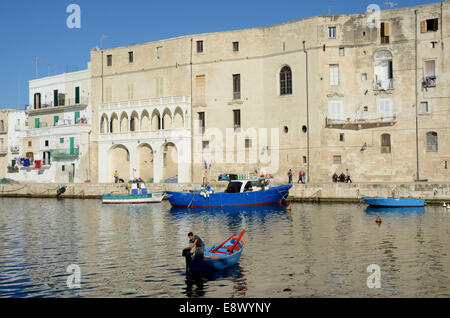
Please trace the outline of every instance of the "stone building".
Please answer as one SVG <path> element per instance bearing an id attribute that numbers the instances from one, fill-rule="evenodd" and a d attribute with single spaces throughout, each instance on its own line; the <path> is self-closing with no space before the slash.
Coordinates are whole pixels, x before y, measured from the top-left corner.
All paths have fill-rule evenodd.
<path id="1" fill-rule="evenodd" d="M 7 168 L 8 164 L 8 114 L 9 110 L 0 110 L 0 179 L 4 178 L 6 175 Z"/>
<path id="2" fill-rule="evenodd" d="M 318 16 L 261 28 L 193 35 L 124 47 L 91 51 L 93 126 L 93 142 L 91 146 L 91 174 L 94 181 L 111 182 L 115 169 L 126 179 L 134 176 L 153 179 L 158 182 L 176 178 L 179 182 L 202 181 L 206 163 L 209 179 L 215 179 L 220 172 L 270 172 L 280 181 L 287 180 L 287 170 L 305 171 L 310 182 L 330 182 L 332 174 L 349 171 L 354 182 L 412 182 L 417 180 L 448 181 L 450 177 L 448 166 L 450 159 L 449 131 L 450 54 L 448 49 L 450 29 L 450 3 L 440 3 L 370 13 Z"/>

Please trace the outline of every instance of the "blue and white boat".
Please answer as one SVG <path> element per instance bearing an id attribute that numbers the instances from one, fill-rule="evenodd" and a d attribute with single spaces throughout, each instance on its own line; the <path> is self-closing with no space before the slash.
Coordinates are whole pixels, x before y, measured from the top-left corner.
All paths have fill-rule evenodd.
<path id="1" fill-rule="evenodd" d="M 164 196 L 164 192 L 160 192 L 148 193 L 144 182 L 140 180 L 136 180 L 134 181 L 130 181 L 131 189 L 126 188 L 131 191 L 127 194 L 107 194 L 102 196 L 102 200 L 103 204 L 138 204 L 159 203 L 163 200 Z"/>
<path id="2" fill-rule="evenodd" d="M 242 254 L 244 246 L 244 242 L 242 238 L 245 233 L 244 229 L 239 236 L 235 234 L 222 243 L 206 248 L 205 249 L 203 258 L 192 258 L 192 255 L 188 249 L 183 250 L 183 255 L 186 259 L 186 268 L 187 272 L 194 271 L 212 271 L 223 270 L 238 263 Z"/>
<path id="3" fill-rule="evenodd" d="M 258 205 L 281 204 L 285 198 L 289 195 L 289 191 L 292 186 L 291 184 L 287 185 L 269 186 L 269 180 L 262 178 L 253 178 L 251 179 L 239 179 L 229 181 L 228 185 L 225 192 L 216 193 L 208 187 L 199 191 L 179 192 L 166 191 L 170 204 L 175 208 L 192 208 L 215 207 L 250 206 Z"/>
<path id="4" fill-rule="evenodd" d="M 370 205 L 370 206 L 379 207 L 424 207 L 425 205 L 425 199 L 405 198 L 380 197 L 364 197 L 361 199 Z"/>

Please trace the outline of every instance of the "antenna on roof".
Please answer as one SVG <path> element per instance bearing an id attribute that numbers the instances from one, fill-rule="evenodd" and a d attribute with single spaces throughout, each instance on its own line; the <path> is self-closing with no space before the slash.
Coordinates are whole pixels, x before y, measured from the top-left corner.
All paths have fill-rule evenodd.
<path id="1" fill-rule="evenodd" d="M 100 49 L 104 48 L 102 47 L 103 41 L 103 40 L 107 38 L 107 36 L 106 35 L 102 35 L 100 41 Z"/>
<path id="2" fill-rule="evenodd" d="M 384 4 L 385 8 L 387 9 L 391 9 L 395 7 L 396 5 L 397 7 L 397 3 L 395 3 L 391 1 L 387 0 Z"/>

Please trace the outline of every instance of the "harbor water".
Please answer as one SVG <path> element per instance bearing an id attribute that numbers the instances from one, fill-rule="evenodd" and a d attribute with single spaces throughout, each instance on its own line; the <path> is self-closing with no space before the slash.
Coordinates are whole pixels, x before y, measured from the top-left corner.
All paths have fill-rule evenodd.
<path id="1" fill-rule="evenodd" d="M 0 297 L 150 297 L 155 298 L 216 297 L 220 298 L 351 297 L 450 297 L 450 211 L 438 206 L 429 206 L 424 209 L 402 210 L 372 210 L 361 204 L 292 204 L 289 212 L 281 205 L 224 209 L 171 209 L 167 201 L 160 204 L 133 206 L 104 206 L 100 200 L 34 199 L 2 198 L 0 202 Z M 200 236 L 207 246 L 219 243 L 243 229 L 247 231 L 244 237 L 245 249 L 239 263 L 226 271 L 205 275 L 186 276 L 182 251 L 188 244 L 187 234 L 191 231 Z M 371 264 L 379 269 L 379 287 L 368 284 L 373 274 Z M 71 283 L 75 268 L 79 269 L 80 286 L 76 289 Z M 380 226 L 374 221 L 379 217 L 383 220 Z"/>

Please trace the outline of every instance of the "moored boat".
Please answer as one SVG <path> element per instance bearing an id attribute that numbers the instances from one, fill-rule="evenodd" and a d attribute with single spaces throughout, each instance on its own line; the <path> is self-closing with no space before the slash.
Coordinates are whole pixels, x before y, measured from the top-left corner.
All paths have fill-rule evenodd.
<path id="1" fill-rule="evenodd" d="M 382 197 L 364 197 L 361 199 L 370 205 L 370 206 L 381 207 L 421 207 L 425 206 L 425 199 L 405 198 Z"/>
<path id="2" fill-rule="evenodd" d="M 200 191 L 178 192 L 166 191 L 170 203 L 172 207 L 187 208 L 216 207 L 247 206 L 258 205 L 281 204 L 288 195 L 292 185 L 269 186 L 269 180 L 262 178 L 253 178 L 251 179 L 240 179 L 230 180 L 225 191 L 216 193 L 209 188 L 204 188 Z"/>
<path id="3" fill-rule="evenodd" d="M 107 194 L 102 196 L 102 200 L 103 204 L 138 204 L 159 203 L 163 200 L 164 196 L 164 192 L 147 193 L 147 189 L 144 182 L 140 180 L 136 180 L 131 182 L 130 180 L 131 188 L 128 194 L 121 195 L 119 194 Z"/>
<path id="4" fill-rule="evenodd" d="M 235 234 L 222 243 L 211 246 L 205 249 L 203 258 L 192 258 L 192 255 L 188 249 L 183 250 L 183 255 L 186 259 L 186 268 L 187 272 L 194 271 L 208 271 L 221 270 L 234 265 L 239 261 L 243 251 L 244 246 L 244 242 L 242 238 L 245 233 L 244 229 L 239 236 Z"/>

